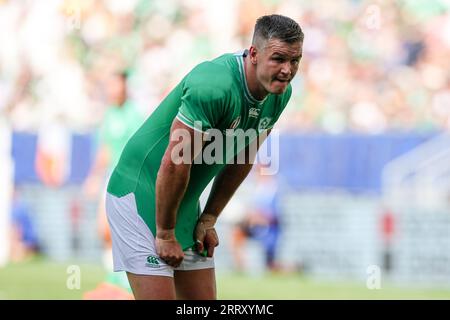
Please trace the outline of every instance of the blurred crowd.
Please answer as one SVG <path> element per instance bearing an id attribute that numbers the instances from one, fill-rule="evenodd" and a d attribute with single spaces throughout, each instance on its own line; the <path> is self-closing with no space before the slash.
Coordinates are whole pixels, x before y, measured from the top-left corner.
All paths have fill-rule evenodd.
<path id="1" fill-rule="evenodd" d="M 256 18 L 264 14 L 277 13 L 288 15 L 299 22 L 305 33 L 304 52 L 298 77 L 293 83 L 294 90 L 292 99 L 277 128 L 287 131 L 318 131 L 338 133 L 350 130 L 363 133 L 377 133 L 389 130 L 450 130 L 450 2 L 446 0 L 332 0 L 235 0 L 219 1 L 197 0 L 66 0 L 41 2 L 28 0 L 0 0 L 0 115 L 7 119 L 14 130 L 35 132 L 55 124 L 76 132 L 90 132 L 99 127 L 108 107 L 108 84 L 113 75 L 126 72 L 129 97 L 144 116 L 149 115 L 163 98 L 193 66 L 206 59 L 211 59 L 225 52 L 233 52 L 248 47 Z"/>

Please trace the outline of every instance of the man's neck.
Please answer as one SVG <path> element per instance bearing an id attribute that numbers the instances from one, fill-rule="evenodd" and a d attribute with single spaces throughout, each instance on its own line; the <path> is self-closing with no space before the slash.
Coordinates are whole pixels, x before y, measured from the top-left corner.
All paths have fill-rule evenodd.
<path id="1" fill-rule="evenodd" d="M 245 77 L 247 82 L 247 86 L 252 96 L 257 100 L 263 100 L 268 94 L 268 92 L 264 90 L 265 89 L 258 85 L 258 82 L 256 78 L 256 69 L 255 65 L 252 64 L 248 55 L 245 55 L 243 61 L 244 59 L 244 67 Z"/>

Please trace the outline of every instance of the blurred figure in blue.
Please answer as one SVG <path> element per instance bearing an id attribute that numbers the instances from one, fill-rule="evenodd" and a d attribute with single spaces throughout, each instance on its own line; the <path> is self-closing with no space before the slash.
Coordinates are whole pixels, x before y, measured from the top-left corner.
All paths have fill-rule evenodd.
<path id="1" fill-rule="evenodd" d="M 39 253 L 39 243 L 34 222 L 32 218 L 32 213 L 28 205 L 20 199 L 20 198 L 16 190 L 14 193 L 11 211 L 11 243 L 10 258 L 12 262 L 21 262 L 32 258 Z"/>
<path id="2" fill-rule="evenodd" d="M 240 221 L 236 226 L 233 232 L 233 250 L 237 250 L 234 254 L 234 262 L 239 272 L 250 262 L 246 261 L 245 255 L 242 251 L 245 247 L 247 241 L 251 239 L 258 241 L 263 248 L 266 268 L 271 271 L 279 270 L 276 261 L 276 250 L 280 233 L 278 201 L 279 189 L 278 182 L 275 175 L 265 175 L 261 174 L 257 167 L 254 173 L 254 179 L 252 183 L 255 187 L 248 205 L 249 209 L 245 218 Z"/>

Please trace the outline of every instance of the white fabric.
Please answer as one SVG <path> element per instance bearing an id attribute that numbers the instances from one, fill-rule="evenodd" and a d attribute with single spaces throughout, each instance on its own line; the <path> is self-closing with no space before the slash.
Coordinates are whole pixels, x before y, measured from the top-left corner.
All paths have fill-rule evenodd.
<path id="1" fill-rule="evenodd" d="M 171 267 L 158 257 L 156 252 L 154 235 L 140 216 L 137 211 L 135 197 L 133 193 L 127 195 L 119 198 L 108 193 L 106 195 L 106 211 L 111 231 L 114 271 L 124 271 L 141 275 L 157 275 L 173 277 L 174 270 L 197 270 L 201 269 L 214 268 L 214 258 L 210 258 L 204 257 L 198 254 L 191 249 L 185 251 L 185 256 L 181 265 L 176 268 Z"/>

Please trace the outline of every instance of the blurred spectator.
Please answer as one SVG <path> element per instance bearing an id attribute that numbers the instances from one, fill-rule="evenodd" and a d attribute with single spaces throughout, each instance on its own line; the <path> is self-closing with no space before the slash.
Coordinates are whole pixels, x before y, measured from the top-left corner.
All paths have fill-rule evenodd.
<path id="1" fill-rule="evenodd" d="M 232 244 L 231 244 L 235 266 L 238 271 L 242 271 L 246 268 L 248 263 L 245 251 L 246 243 L 249 239 L 257 240 L 263 248 L 266 268 L 269 270 L 274 271 L 278 269 L 276 261 L 276 249 L 278 245 L 278 240 L 280 232 L 278 201 L 278 183 L 275 175 L 263 175 L 256 168 L 253 172 L 253 180 L 251 181 L 252 189 L 251 197 L 247 201 L 244 216 L 237 220 L 232 232 Z"/>
<path id="2" fill-rule="evenodd" d="M 112 272 L 112 246 L 109 226 L 106 218 L 105 205 L 106 182 L 110 174 L 117 163 L 122 150 L 127 141 L 135 131 L 142 123 L 143 119 L 133 103 L 129 98 L 127 92 L 127 76 L 125 72 L 115 73 L 107 78 L 105 82 L 105 87 L 106 95 L 109 106 L 107 110 L 102 124 L 99 130 L 98 139 L 98 149 L 91 172 L 85 183 L 85 194 L 89 197 L 94 199 L 98 198 L 97 231 L 104 245 L 104 266 L 109 271 L 107 281 L 122 288 L 129 289 L 128 283 L 125 273 L 116 273 Z M 99 289 L 104 290 L 103 286 Z"/>
<path id="3" fill-rule="evenodd" d="M 38 133 L 36 156 L 35 165 L 37 174 L 43 184 L 54 187 L 62 186 L 66 181 L 70 172 L 70 153 L 72 148 L 71 143 L 71 135 L 67 127 L 64 122 L 64 119 L 58 118 L 44 124 Z"/>
<path id="4" fill-rule="evenodd" d="M 8 110 L 10 119 L 15 129 L 36 130 L 44 120 L 62 116 L 71 129 L 80 131 L 93 129 L 101 122 L 104 104 L 96 89 L 103 76 L 125 67 L 130 69 L 130 95 L 141 107 L 140 111 L 147 115 L 151 113 L 159 100 L 179 81 L 180 77 L 201 60 L 210 58 L 223 50 L 224 43 L 232 44 L 238 51 L 246 41 L 254 17 L 270 12 L 288 14 L 298 20 L 305 31 L 304 57 L 301 64 L 302 74 L 293 84 L 293 97 L 277 128 L 286 131 L 323 131 L 331 133 L 350 131 L 373 134 L 389 130 L 449 130 L 450 116 L 444 103 L 450 80 L 450 17 L 448 0 L 432 0 L 425 2 L 402 0 L 386 2 L 339 0 L 334 1 L 278 0 L 234 0 L 218 3 L 205 0 L 194 1 L 136 0 L 121 4 L 116 1 L 89 1 L 67 0 L 43 6 L 26 2 L 11 0 L 0 2 L 0 42 L 9 44 L 0 48 L 0 101 L 13 101 L 14 108 L 0 103 L 0 111 Z M 18 94 L 14 88 L 17 84 L 24 92 Z"/>
<path id="5" fill-rule="evenodd" d="M 0 166 L 1 170 L 0 179 L 0 268 L 8 262 L 10 254 L 10 238 L 9 234 L 10 226 L 10 215 L 13 190 L 14 166 L 12 156 L 12 134 L 10 126 L 0 112 Z"/>
<path id="6" fill-rule="evenodd" d="M 390 210 L 384 207 L 381 217 L 381 236 L 383 244 L 382 257 L 383 264 L 383 268 L 388 274 L 393 268 L 392 263 L 393 247 L 392 249 L 393 238 L 395 234 L 395 214 Z"/>
<path id="7" fill-rule="evenodd" d="M 39 244 L 35 226 L 30 209 L 20 198 L 16 191 L 13 198 L 11 217 L 11 228 L 10 235 L 11 233 L 10 246 L 10 260 L 13 262 L 18 262 L 30 259 L 39 253 Z"/>
<path id="8" fill-rule="evenodd" d="M 97 140 L 98 140 L 97 151 L 90 174 L 85 183 L 85 194 L 92 198 L 100 196 L 99 225 L 99 232 L 103 240 L 110 248 L 110 242 L 108 226 L 106 222 L 103 208 L 105 183 L 111 172 L 117 163 L 121 152 L 125 144 L 138 127 L 142 124 L 143 118 L 133 103 L 129 98 L 127 92 L 127 77 L 126 73 L 115 73 L 107 78 L 104 84 L 104 87 L 109 105 L 98 133 Z"/>

